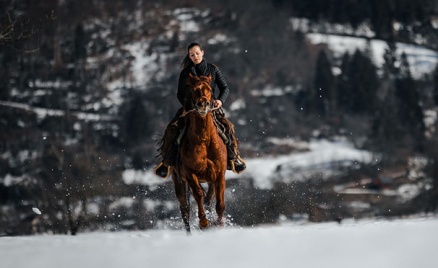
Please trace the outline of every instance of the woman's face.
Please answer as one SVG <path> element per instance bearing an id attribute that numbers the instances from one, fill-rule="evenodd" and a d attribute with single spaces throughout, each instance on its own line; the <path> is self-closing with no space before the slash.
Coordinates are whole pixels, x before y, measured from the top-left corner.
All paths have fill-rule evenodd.
<path id="1" fill-rule="evenodd" d="M 190 48 L 188 52 L 190 60 L 196 65 L 202 62 L 204 54 L 204 52 L 199 46 L 195 46 L 191 48 Z"/>

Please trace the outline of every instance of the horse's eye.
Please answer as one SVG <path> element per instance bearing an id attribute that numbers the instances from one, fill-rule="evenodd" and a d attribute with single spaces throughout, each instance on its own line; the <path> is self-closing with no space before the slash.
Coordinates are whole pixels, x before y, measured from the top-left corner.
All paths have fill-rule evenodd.
<path id="1" fill-rule="evenodd" d="M 196 104 L 197 108 L 198 107 L 202 106 L 202 102 L 200 101 L 199 100 Z"/>
<path id="2" fill-rule="evenodd" d="M 206 106 L 210 106 L 210 102 L 206 102 Z"/>

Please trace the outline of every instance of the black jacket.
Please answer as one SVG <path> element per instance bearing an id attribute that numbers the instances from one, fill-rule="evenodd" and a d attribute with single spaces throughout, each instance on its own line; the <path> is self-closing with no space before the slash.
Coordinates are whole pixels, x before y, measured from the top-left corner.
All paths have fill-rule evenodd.
<path id="1" fill-rule="evenodd" d="M 189 76 L 189 72 L 196 76 L 207 76 L 211 73 L 212 78 L 210 86 L 212 87 L 213 91 L 213 95 L 214 99 L 219 99 L 224 104 L 229 92 L 229 88 L 220 70 L 216 65 L 208 63 L 204 60 L 201 63 L 195 66 L 192 64 L 182 70 L 179 77 L 178 86 L 177 97 L 180 103 L 184 106 L 184 102 L 186 95 L 187 85 L 187 80 Z M 217 88 L 219 91 L 219 95 L 216 95 Z"/>

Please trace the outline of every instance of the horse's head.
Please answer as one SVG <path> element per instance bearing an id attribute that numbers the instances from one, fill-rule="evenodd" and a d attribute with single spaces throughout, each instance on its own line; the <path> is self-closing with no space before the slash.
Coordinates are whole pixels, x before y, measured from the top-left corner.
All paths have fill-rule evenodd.
<path id="1" fill-rule="evenodd" d="M 212 89 L 210 85 L 211 79 L 211 75 L 207 76 L 202 76 L 198 77 L 191 74 L 190 73 L 188 81 L 190 88 L 190 97 L 195 110 L 202 116 L 205 116 L 209 112 L 213 110 L 213 102 L 212 104 L 213 96 Z"/>

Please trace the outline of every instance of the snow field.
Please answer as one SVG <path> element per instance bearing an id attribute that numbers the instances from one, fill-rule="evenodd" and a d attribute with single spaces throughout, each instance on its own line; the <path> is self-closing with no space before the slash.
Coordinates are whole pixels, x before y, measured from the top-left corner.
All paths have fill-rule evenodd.
<path id="1" fill-rule="evenodd" d="M 60 235 L 44 235 L 24 237 L 0 237 L 0 256 L 2 268 L 39 268 L 56 267 L 71 268 L 102 267 L 109 268 L 132 267 L 195 267 L 199 266 L 212 267 L 301 267 L 382 267 L 387 268 L 438 267 L 438 259 L 435 253 L 438 242 L 438 217 L 388 221 L 382 220 L 353 221 L 349 220 L 340 224 L 330 223 L 297 225 L 289 223 L 278 225 L 266 225 L 250 228 L 235 227 L 203 231 L 195 230 L 190 236 L 181 230 L 158 230 L 104 233 L 82 233 L 76 236 Z"/>

